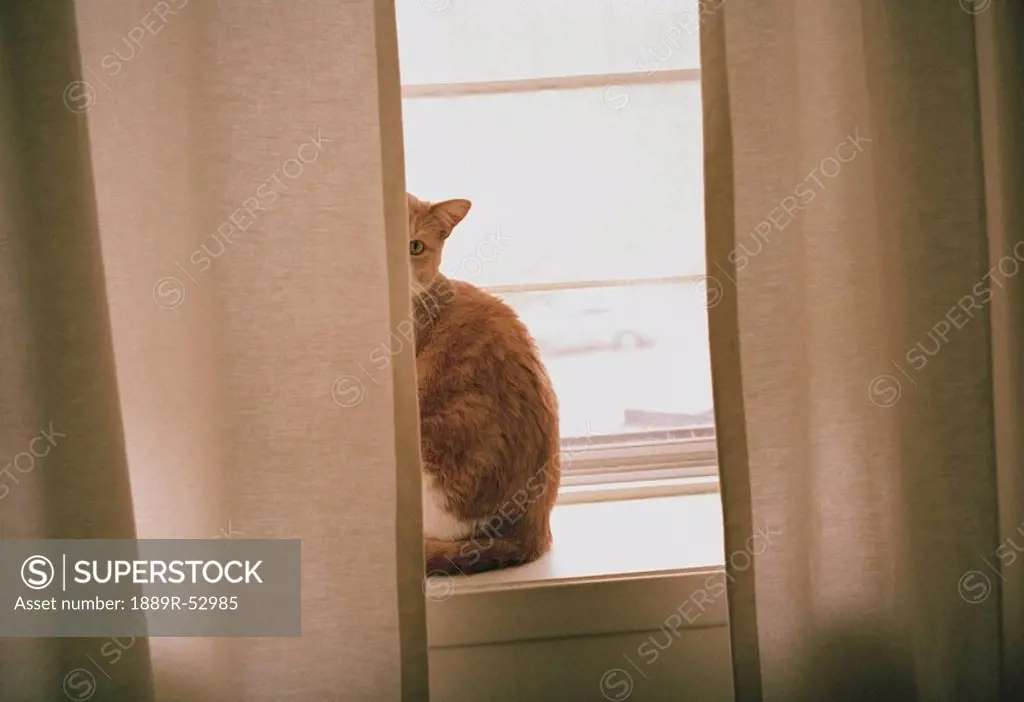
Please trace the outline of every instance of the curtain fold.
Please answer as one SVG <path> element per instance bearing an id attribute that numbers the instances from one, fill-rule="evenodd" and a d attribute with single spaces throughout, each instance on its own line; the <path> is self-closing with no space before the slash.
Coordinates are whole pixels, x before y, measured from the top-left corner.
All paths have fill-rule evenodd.
<path id="1" fill-rule="evenodd" d="M 395 350 L 386 368 L 364 378 L 359 402 L 351 404 L 339 379 L 353 376 L 409 311 L 400 94 L 393 6 L 380 0 L 255 3 L 241 1 L 17 2 L 0 7 L 0 267 L 0 370 L 2 463 L 50 425 L 61 434 L 53 450 L 0 501 L 0 538 L 298 538 L 302 540 L 302 638 L 121 640 L 122 655 L 113 663 L 99 655 L 106 639 L 0 640 L 0 698 L 7 700 L 91 699 L 96 701 L 421 700 L 428 696 L 419 504 L 418 422 L 412 349 Z M 66 686 L 69 671 L 91 670 L 93 689 Z"/>
<path id="2" fill-rule="evenodd" d="M 702 24 L 709 285 L 721 291 L 709 313 L 727 551 L 738 551 L 759 526 L 781 534 L 751 568 L 729 568 L 734 672 L 737 700 L 995 699 L 1020 689 L 1020 577 L 1014 570 L 1011 539 L 1021 524 L 1019 423 L 1023 245 L 1019 204 L 1007 194 L 1021 191 L 1020 6 L 994 0 L 971 3 L 763 3 L 729 0 Z"/>
<path id="3" fill-rule="evenodd" d="M 1020 554 L 1024 545 L 1024 360 L 1024 276 L 1016 275 L 1002 289 L 993 289 L 992 315 L 993 373 L 1000 539 L 996 555 L 1001 565 L 999 572 L 1002 612 L 1002 687 L 1004 699 L 1024 699 L 1024 569 Z M 979 96 L 982 108 L 982 135 L 986 190 L 986 214 L 990 237 L 990 265 L 997 267 L 1008 257 L 1019 259 L 1024 248 L 1024 209 L 1020 197 L 1024 181 L 1024 93 L 1019 88 L 1024 85 L 1024 7 L 1007 3 L 978 16 L 975 24 L 978 50 Z"/>
<path id="4" fill-rule="evenodd" d="M 86 126 L 63 107 L 60 91 L 78 75 L 79 64 L 74 9 L 68 4 L 52 3 L 33 9 L 25 2 L 0 8 L 0 62 L 2 66 L 0 112 L 0 198 L 0 268 L 0 463 L 3 467 L 0 509 L 0 538 L 136 538 L 123 433 Z M 13 702 L 59 698 L 63 677 L 104 644 L 101 638 L 68 639 L 0 639 L 0 698 Z M 146 642 L 142 640 L 121 663 L 124 674 L 108 681 L 109 698 L 152 700 L 151 671 Z M 35 437 L 45 437 L 45 444 L 32 444 Z"/>

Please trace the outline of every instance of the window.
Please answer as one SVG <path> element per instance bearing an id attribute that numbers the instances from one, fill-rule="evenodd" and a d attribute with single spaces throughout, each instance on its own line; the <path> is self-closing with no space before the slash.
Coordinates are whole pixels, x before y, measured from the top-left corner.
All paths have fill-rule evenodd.
<path id="1" fill-rule="evenodd" d="M 701 119 L 697 0 L 398 0 L 397 11 L 402 74 L 407 188 L 422 199 L 470 198 L 474 210 L 446 245 L 444 273 L 487 289 L 512 304 L 536 338 L 559 397 L 565 459 L 562 498 L 566 501 L 676 492 L 714 484 L 716 471 L 705 291 L 700 287 L 705 273 Z"/>

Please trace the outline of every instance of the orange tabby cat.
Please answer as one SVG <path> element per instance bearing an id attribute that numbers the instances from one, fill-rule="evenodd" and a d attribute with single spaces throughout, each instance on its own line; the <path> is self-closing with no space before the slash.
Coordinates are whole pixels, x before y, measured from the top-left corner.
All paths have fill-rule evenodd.
<path id="1" fill-rule="evenodd" d="M 427 573 L 471 573 L 530 562 L 546 552 L 551 545 L 550 515 L 557 493 L 560 476 L 558 411 L 555 394 L 534 342 L 514 311 L 500 300 L 468 283 L 450 280 L 439 271 L 445 240 L 468 213 L 472 203 L 464 198 L 429 204 L 408 194 L 411 272 L 422 443 L 423 519 Z"/>

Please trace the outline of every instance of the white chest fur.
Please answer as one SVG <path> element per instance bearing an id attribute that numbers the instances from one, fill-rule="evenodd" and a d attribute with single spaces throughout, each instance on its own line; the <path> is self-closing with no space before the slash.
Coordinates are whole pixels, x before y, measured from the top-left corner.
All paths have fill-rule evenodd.
<path id="1" fill-rule="evenodd" d="M 422 478 L 423 500 L 423 529 L 424 537 L 444 541 L 455 541 L 471 537 L 475 530 L 475 522 L 462 520 L 450 514 L 445 507 L 446 502 L 444 494 L 436 485 L 432 477 L 424 474 Z"/>

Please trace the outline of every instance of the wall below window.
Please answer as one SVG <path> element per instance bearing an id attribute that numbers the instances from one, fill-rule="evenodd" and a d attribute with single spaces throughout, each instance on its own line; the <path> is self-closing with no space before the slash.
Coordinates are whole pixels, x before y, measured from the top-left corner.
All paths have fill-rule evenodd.
<path id="1" fill-rule="evenodd" d="M 721 565 L 702 569 L 550 582 L 502 589 L 475 590 L 464 580 L 429 582 L 427 612 L 431 698 L 433 702 L 558 702 L 575 700 L 725 702 L 733 699 L 724 574 Z"/>
<path id="2" fill-rule="evenodd" d="M 431 701 L 436 702 L 565 702 L 580 700 L 646 702 L 731 702 L 733 698 L 727 626 L 715 626 L 701 629 L 683 630 L 676 636 L 661 630 L 545 639 L 486 645 L 431 648 L 429 654 Z M 637 655 L 638 649 L 645 651 L 646 658 Z M 659 651 L 651 641 L 666 647 Z M 636 668 L 623 655 L 629 656 Z"/>
<path id="3" fill-rule="evenodd" d="M 426 584 L 431 700 L 437 702 L 571 702 L 575 700 L 721 702 L 733 700 L 720 495 L 694 495 L 557 506 L 553 516 L 554 547 L 545 557 L 528 566 L 465 577 L 432 576 Z"/>

